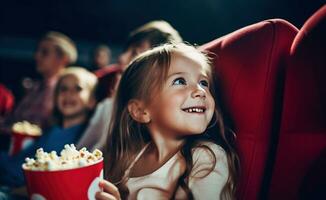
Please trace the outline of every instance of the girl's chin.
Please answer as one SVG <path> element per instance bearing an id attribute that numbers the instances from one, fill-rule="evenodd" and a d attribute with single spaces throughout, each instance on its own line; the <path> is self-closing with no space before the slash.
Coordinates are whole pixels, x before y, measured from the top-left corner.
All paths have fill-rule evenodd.
<path id="1" fill-rule="evenodd" d="M 203 134 L 205 131 L 205 129 L 195 129 L 197 130 L 191 129 L 193 130 L 189 130 L 183 134 L 184 136 L 199 135 Z"/>
<path id="2" fill-rule="evenodd" d="M 63 118 L 71 119 L 74 118 L 78 118 L 78 117 L 86 115 L 86 113 L 83 109 L 83 111 L 73 112 L 67 112 L 63 113 Z"/>

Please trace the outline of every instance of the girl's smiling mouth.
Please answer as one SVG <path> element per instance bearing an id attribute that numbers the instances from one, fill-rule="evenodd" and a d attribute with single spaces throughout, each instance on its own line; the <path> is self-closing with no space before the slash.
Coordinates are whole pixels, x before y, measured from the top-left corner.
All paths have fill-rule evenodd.
<path id="1" fill-rule="evenodd" d="M 190 107 L 182 109 L 184 111 L 188 113 L 204 113 L 206 109 L 206 107 L 200 106 L 196 106 L 194 107 Z"/>

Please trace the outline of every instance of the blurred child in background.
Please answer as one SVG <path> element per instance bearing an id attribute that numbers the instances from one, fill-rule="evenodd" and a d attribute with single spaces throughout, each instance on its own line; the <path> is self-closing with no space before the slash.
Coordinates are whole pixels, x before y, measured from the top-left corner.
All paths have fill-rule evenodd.
<path id="1" fill-rule="evenodd" d="M 10 188 L 17 187 L 24 185 L 24 178 L 22 169 L 22 165 L 26 157 L 33 157 L 38 148 L 43 148 L 46 152 L 56 151 L 59 153 L 63 148 L 65 144 L 76 143 L 82 135 L 84 130 L 87 125 L 89 117 L 96 104 L 96 101 L 94 95 L 94 91 L 97 81 L 96 76 L 92 73 L 81 67 L 68 67 L 61 75 L 54 90 L 54 100 L 55 104 L 53 116 L 54 116 L 54 125 L 44 134 L 30 146 L 13 156 L 9 156 L 7 152 L 0 152 L 0 186 L 6 186 Z"/>
<path id="2" fill-rule="evenodd" d="M 109 65 L 111 61 L 111 52 L 110 48 L 106 45 L 102 44 L 102 45 L 97 46 L 94 51 L 93 56 L 93 66 L 94 70 L 100 69 L 105 67 L 109 66 Z"/>

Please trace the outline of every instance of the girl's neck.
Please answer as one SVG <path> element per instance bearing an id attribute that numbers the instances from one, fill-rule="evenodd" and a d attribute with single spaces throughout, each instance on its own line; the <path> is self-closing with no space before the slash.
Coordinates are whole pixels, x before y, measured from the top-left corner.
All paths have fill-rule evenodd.
<path id="1" fill-rule="evenodd" d="M 79 125 L 85 122 L 86 120 L 86 115 L 79 115 L 81 116 L 69 117 L 64 117 L 63 120 L 63 128 L 67 128 L 77 125 Z"/>
<path id="2" fill-rule="evenodd" d="M 149 148 L 153 148 L 151 150 L 155 152 L 157 161 L 161 161 L 167 159 L 165 158 L 170 157 L 179 151 L 184 143 L 184 140 L 179 140 L 168 138 L 163 138 L 158 136 L 154 137 L 156 136 L 152 137 L 152 141 L 153 145 Z"/>
<path id="3" fill-rule="evenodd" d="M 184 141 L 182 140 L 177 141 L 175 140 L 168 140 L 165 138 L 154 137 L 151 142 L 150 142 L 144 150 L 144 151 L 139 154 L 140 155 L 131 166 L 131 170 L 129 176 L 132 177 L 139 177 L 147 175 L 152 173 L 157 170 L 167 162 L 175 155 L 176 155 L 182 146 Z M 146 163 L 145 165 L 143 164 Z"/>
<path id="4" fill-rule="evenodd" d="M 151 152 L 154 153 L 157 161 L 161 161 L 166 159 L 166 158 L 171 156 L 178 152 L 182 147 L 184 143 L 185 139 L 176 137 L 175 134 L 172 134 L 171 130 L 167 130 L 163 128 L 153 125 L 155 124 L 149 123 L 147 127 L 148 127 L 151 137 L 153 145 L 150 145 L 150 147 L 153 146 L 156 148 L 151 148 Z"/>

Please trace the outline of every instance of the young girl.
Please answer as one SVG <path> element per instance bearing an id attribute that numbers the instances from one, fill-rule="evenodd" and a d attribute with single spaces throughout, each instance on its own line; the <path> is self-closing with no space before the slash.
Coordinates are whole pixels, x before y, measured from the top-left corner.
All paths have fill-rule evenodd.
<path id="1" fill-rule="evenodd" d="M 225 199 L 233 199 L 234 197 L 238 164 L 237 157 L 234 150 L 227 140 L 221 115 L 212 95 L 213 91 L 212 72 L 207 57 L 193 47 L 182 44 L 177 45 L 170 44 L 157 47 L 138 56 L 129 66 L 122 77 L 118 90 L 105 154 L 105 177 L 108 181 L 103 180 L 100 184 L 104 191 L 96 194 L 96 199 Z"/>
<path id="2" fill-rule="evenodd" d="M 31 145 L 16 155 L 10 156 L 5 152 L 0 152 L 0 185 L 5 185 L 11 187 L 16 187 L 24 185 L 24 178 L 22 169 L 22 165 L 26 157 L 33 157 L 37 149 L 42 147 L 46 152 L 55 151 L 60 152 L 66 144 L 76 143 L 83 132 L 88 120 L 90 112 L 94 107 L 96 102 L 93 93 L 94 88 L 97 82 L 96 76 L 84 69 L 79 67 L 71 67 L 66 69 L 60 77 L 57 83 L 54 94 L 54 103 L 55 101 L 54 115 L 56 122 L 54 126 L 43 134 L 40 138 Z"/>

